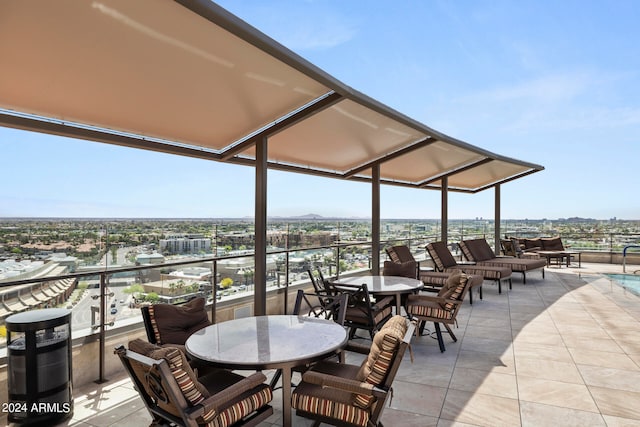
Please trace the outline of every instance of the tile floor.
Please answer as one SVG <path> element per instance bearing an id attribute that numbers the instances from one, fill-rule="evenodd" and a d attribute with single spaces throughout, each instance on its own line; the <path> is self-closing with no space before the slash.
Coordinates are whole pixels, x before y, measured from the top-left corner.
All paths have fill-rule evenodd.
<path id="1" fill-rule="evenodd" d="M 583 264 L 582 268 L 549 268 L 543 281 L 540 272 L 529 273 L 525 286 L 519 274 L 514 274 L 513 289 L 498 295 L 497 286 L 485 282 L 483 301 L 475 298 L 472 307 L 467 301 L 458 316 L 459 328 L 454 330 L 459 340 L 455 344 L 445 335 L 446 352 L 440 354 L 436 340 L 428 336 L 414 337 L 412 344 L 414 363 L 406 356 L 394 384 L 394 398 L 384 412 L 383 421 L 386 427 L 465 426 L 640 426 L 640 298 L 615 285 L 597 273 L 606 268 L 621 273 L 621 267 L 597 264 Z M 128 379 L 121 377 L 100 386 L 90 385 L 75 392 L 74 418 L 65 424 L 69 426 L 135 426 L 148 425 L 150 418 Z M 275 413 L 264 426 L 279 426 L 281 405 L 276 391 L 274 402 Z M 310 422 L 294 416 L 294 426 L 310 426 Z"/>

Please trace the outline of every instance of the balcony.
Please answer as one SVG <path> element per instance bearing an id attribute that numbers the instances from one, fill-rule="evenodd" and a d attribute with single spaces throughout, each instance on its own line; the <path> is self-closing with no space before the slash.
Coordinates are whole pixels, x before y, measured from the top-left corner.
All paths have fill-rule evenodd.
<path id="1" fill-rule="evenodd" d="M 415 337 L 412 343 L 414 362 L 406 358 L 394 386 L 394 399 L 384 413 L 385 425 L 421 426 L 453 421 L 477 425 L 536 425 L 563 424 L 566 419 L 579 420 L 581 425 L 598 425 L 640 422 L 640 411 L 634 403 L 640 399 L 640 297 L 611 282 L 602 273 L 621 273 L 623 265 L 584 261 L 600 259 L 602 255 L 586 253 L 581 268 L 552 267 L 546 269 L 546 280 L 534 272 L 523 286 L 521 278 L 515 278 L 512 290 L 501 294 L 487 281 L 484 287 L 484 299 L 463 307 L 459 315 L 458 343 L 446 339 L 446 353 L 440 353 L 436 341 L 429 336 Z M 144 406 L 111 350 L 133 338 L 145 336 L 138 319 L 108 327 L 104 336 L 94 332 L 79 338 L 74 332 L 73 364 L 74 372 L 74 417 L 65 425 L 143 425 L 151 420 Z M 219 302 L 215 311 L 218 321 L 250 313 L 251 298 L 247 296 Z M 285 304 L 285 295 L 290 295 L 299 287 L 309 287 L 308 282 L 292 282 L 290 287 L 276 287 L 267 293 L 269 312 L 277 313 L 293 303 L 291 296 Z M 102 346 L 104 350 L 104 382 L 96 383 L 98 372 L 96 360 Z M 279 425 L 278 401 L 273 404 L 276 412 L 266 425 Z M 626 264 L 627 272 L 640 269 L 637 258 Z M 311 425 L 305 421 L 294 418 L 294 425 Z M 6 379 L 6 364 L 2 376 Z"/>

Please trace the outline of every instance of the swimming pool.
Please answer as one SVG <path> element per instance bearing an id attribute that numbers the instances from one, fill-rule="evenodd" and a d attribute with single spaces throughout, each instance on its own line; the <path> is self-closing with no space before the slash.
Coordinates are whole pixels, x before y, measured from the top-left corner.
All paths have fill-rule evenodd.
<path id="1" fill-rule="evenodd" d="M 606 274 L 606 276 L 614 282 L 635 294 L 640 296 L 640 275 L 628 274 Z"/>

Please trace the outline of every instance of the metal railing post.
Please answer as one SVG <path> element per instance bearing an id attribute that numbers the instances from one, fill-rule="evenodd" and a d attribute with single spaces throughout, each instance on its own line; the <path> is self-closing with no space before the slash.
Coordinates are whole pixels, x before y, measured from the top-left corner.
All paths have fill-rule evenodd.
<path id="1" fill-rule="evenodd" d="M 105 351 L 106 329 L 106 290 L 106 273 L 102 272 L 100 275 L 100 308 L 99 310 L 100 314 L 99 337 L 99 379 L 95 382 L 99 384 L 107 381 L 104 377 L 104 372 L 105 362 L 104 357 Z"/>

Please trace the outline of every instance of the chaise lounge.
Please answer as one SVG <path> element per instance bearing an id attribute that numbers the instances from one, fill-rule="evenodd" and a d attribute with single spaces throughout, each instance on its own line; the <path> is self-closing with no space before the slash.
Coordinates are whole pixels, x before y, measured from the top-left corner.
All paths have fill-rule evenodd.
<path id="1" fill-rule="evenodd" d="M 544 268 L 546 265 L 546 260 L 542 259 L 519 258 L 511 257 L 497 257 L 485 239 L 473 239 L 461 241 L 459 245 L 466 259 L 474 262 L 479 266 L 495 266 L 508 267 L 515 272 L 521 272 L 523 275 L 523 283 L 526 284 L 526 273 L 532 271 L 540 269 L 542 273 L 542 278 L 544 278 Z"/>
<path id="2" fill-rule="evenodd" d="M 502 281 L 507 281 L 511 290 L 512 284 L 511 278 L 512 272 L 511 267 L 484 265 L 472 265 L 458 264 L 454 257 L 449 250 L 444 242 L 440 241 L 429 243 L 426 248 L 434 263 L 435 267 L 438 271 L 450 273 L 456 271 L 461 271 L 469 275 L 476 275 L 480 276 L 485 280 L 492 280 L 497 282 L 499 294 L 502 290 Z M 483 288 L 480 285 L 480 294 Z"/>

